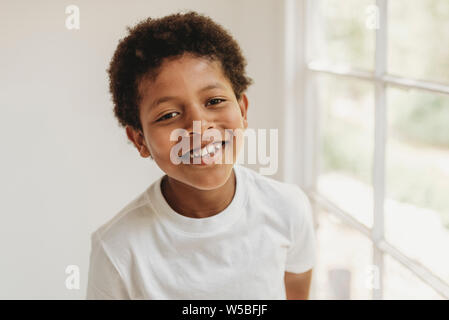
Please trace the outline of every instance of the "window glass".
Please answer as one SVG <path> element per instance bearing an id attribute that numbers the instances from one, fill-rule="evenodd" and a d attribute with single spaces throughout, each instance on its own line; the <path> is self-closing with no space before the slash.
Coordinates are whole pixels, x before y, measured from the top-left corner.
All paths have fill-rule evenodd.
<path id="1" fill-rule="evenodd" d="M 317 184 L 318 191 L 341 208 L 352 215 L 366 226 L 372 226 L 373 197 L 372 184 L 372 166 L 374 131 L 374 109 L 372 85 L 368 82 L 324 75 L 317 77 L 317 101 L 319 106 L 320 120 L 320 131 L 319 174 Z"/>
<path id="2" fill-rule="evenodd" d="M 388 127 L 386 157 L 386 182 L 385 225 L 386 239 L 407 255 L 424 264 L 445 280 L 449 282 L 449 97 L 415 90 L 408 91 L 390 88 L 387 95 L 388 107 Z"/>
<path id="3" fill-rule="evenodd" d="M 408 77 L 427 80 L 449 84 L 449 0 L 421 0 L 417 1 L 403 0 L 388 1 L 388 71 L 393 74 Z"/>
<path id="4" fill-rule="evenodd" d="M 310 46 L 309 54 L 313 60 L 319 60 L 331 64 L 346 65 L 358 69 L 374 70 L 374 63 L 375 29 L 368 27 L 372 21 L 373 17 L 376 13 L 372 11 L 375 2 L 372 0 L 345 0 L 343 5 L 341 0 L 314 0 L 309 1 L 311 8 L 309 37 L 308 42 Z"/>
<path id="5" fill-rule="evenodd" d="M 353 228 L 348 226 L 330 213 L 318 209 L 315 210 L 318 224 L 317 233 L 317 264 L 313 272 L 313 290 L 315 294 L 310 298 L 317 299 L 335 299 L 339 300 L 354 299 L 371 299 L 372 295 L 370 275 L 372 267 L 372 243 L 367 237 Z"/>
<path id="6" fill-rule="evenodd" d="M 385 254 L 384 259 L 384 276 L 383 299 L 388 300 L 413 300 L 417 299 L 422 300 L 444 300 L 444 297 L 443 297 L 409 270 L 390 256 Z"/>

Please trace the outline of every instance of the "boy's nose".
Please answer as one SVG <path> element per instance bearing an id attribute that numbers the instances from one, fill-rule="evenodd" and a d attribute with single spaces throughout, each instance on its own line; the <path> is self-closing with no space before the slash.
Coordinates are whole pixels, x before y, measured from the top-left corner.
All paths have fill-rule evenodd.
<path id="1" fill-rule="evenodd" d="M 209 117 L 212 115 L 206 115 L 206 112 L 202 112 L 201 107 L 192 107 L 186 112 L 189 112 L 189 117 L 187 117 L 184 129 L 188 131 L 190 136 L 194 134 L 194 133 L 202 135 L 204 131 L 210 129 L 215 128 L 215 124 L 212 118 Z"/>
<path id="2" fill-rule="evenodd" d="M 186 129 L 189 133 L 189 135 L 198 134 L 203 134 L 206 130 L 210 129 L 215 128 L 215 125 L 213 123 L 206 120 L 192 120 L 188 127 Z"/>
<path id="3" fill-rule="evenodd" d="M 192 120 L 186 129 L 189 134 L 190 140 L 190 144 L 193 148 L 194 149 L 202 147 L 202 145 L 204 137 L 203 137 L 206 131 L 210 129 L 215 129 L 215 127 L 214 123 L 206 120 Z"/>

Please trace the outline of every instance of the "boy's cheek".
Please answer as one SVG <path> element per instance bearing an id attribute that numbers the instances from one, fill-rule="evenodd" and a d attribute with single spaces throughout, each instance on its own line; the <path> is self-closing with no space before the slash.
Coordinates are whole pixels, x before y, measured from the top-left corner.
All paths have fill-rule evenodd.
<path id="1" fill-rule="evenodd" d="M 223 123 L 227 130 L 228 129 L 242 128 L 244 124 L 243 119 L 239 111 L 237 112 L 228 112 L 224 114 L 221 118 L 222 123 Z"/>
<path id="2" fill-rule="evenodd" d="M 170 158 L 170 153 L 173 146 L 171 145 L 159 145 L 161 146 L 156 146 L 154 149 L 158 156 L 160 158 L 168 161 Z"/>
<path id="3" fill-rule="evenodd" d="M 154 157 L 163 158 L 170 155 L 169 154 L 171 146 L 175 144 L 175 142 L 174 141 L 170 141 L 170 135 L 166 135 L 161 133 L 157 134 L 151 134 L 148 139 L 150 151 Z"/>

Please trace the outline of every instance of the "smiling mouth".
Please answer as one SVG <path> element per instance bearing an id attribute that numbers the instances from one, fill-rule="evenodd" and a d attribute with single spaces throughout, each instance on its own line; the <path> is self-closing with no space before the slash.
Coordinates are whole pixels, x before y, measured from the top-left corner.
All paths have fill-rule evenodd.
<path id="1" fill-rule="evenodd" d="M 187 158 L 194 159 L 203 157 L 207 156 L 211 156 L 213 155 L 222 149 L 229 142 L 227 141 L 221 141 L 217 142 L 213 142 L 208 144 L 202 148 L 199 148 L 193 149 L 183 155 L 182 154 L 182 158 Z"/>

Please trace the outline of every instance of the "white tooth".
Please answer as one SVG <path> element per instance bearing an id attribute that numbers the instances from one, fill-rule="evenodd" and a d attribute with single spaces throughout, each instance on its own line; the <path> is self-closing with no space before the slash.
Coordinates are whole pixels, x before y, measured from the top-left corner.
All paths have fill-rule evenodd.
<path id="1" fill-rule="evenodd" d="M 222 144 L 220 143 L 215 144 L 215 148 L 214 146 L 215 150 L 218 150 L 222 148 Z"/>
<path id="2" fill-rule="evenodd" d="M 201 153 L 199 149 L 198 151 L 196 151 L 192 154 L 194 154 L 194 157 L 200 157 Z"/>
<path id="3" fill-rule="evenodd" d="M 209 144 L 207 147 L 207 149 L 208 153 L 212 153 L 215 152 L 215 146 L 214 148 L 213 144 Z"/>
<path id="4" fill-rule="evenodd" d="M 201 151 L 201 155 L 204 156 L 209 152 L 207 150 L 205 146 Z"/>

